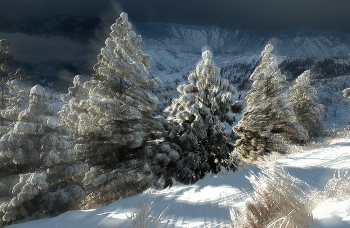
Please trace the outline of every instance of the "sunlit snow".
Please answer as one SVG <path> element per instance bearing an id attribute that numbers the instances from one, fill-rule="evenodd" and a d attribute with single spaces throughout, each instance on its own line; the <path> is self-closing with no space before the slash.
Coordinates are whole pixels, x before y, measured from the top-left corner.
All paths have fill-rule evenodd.
<path id="1" fill-rule="evenodd" d="M 230 207 L 238 208 L 243 205 L 248 196 L 252 191 L 252 186 L 246 178 L 251 170 L 257 174 L 261 168 L 248 166 L 238 172 L 226 174 L 224 172 L 218 175 L 209 175 L 205 178 L 192 185 L 175 184 L 172 188 L 160 191 L 148 190 L 141 194 L 122 200 L 114 202 L 105 207 L 87 210 L 70 211 L 53 218 L 38 220 L 10 226 L 11 228 L 20 227 L 35 227 L 39 228 L 58 227 L 65 227 L 69 228 L 86 227 L 128 227 L 130 214 L 135 211 L 136 202 L 142 199 L 146 202 L 154 201 L 152 208 L 152 216 L 159 216 L 164 209 L 168 208 L 161 222 L 161 227 L 180 227 L 220 227 L 229 226 L 231 222 L 229 211 Z M 328 180 L 333 177 L 333 173 L 339 169 L 350 172 L 350 139 L 342 139 L 334 140 L 331 146 L 290 155 L 283 159 L 270 163 L 266 166 L 275 165 L 282 167 L 292 175 L 309 184 L 311 189 L 317 188 L 321 191 Z M 312 226 L 317 228 L 326 227 L 336 228 L 341 227 L 350 227 L 350 200 L 330 199 L 323 202 L 313 210 L 314 221 Z"/>

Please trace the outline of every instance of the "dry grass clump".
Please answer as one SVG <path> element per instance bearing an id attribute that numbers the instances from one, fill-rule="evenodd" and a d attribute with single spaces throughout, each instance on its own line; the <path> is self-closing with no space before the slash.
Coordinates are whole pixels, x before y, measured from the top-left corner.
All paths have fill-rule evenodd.
<path id="1" fill-rule="evenodd" d="M 239 211 L 231 210 L 231 219 L 233 220 L 235 228 L 247 228 L 278 227 L 305 227 L 311 224 L 312 218 L 311 211 L 307 207 L 303 198 L 304 193 L 297 185 L 300 181 L 287 173 L 282 169 L 273 168 L 263 170 L 259 177 L 252 172 L 250 177 L 247 177 L 253 185 L 254 192 L 250 199 L 246 203 Z"/>
<path id="2" fill-rule="evenodd" d="M 156 228 L 160 226 L 160 222 L 168 209 L 169 208 L 167 208 L 161 212 L 161 214 L 157 217 L 152 217 L 151 215 L 153 202 L 151 200 L 147 203 L 145 203 L 143 197 L 140 201 L 136 201 L 136 205 L 137 211 L 133 213 L 132 212 L 129 218 L 131 222 L 130 227 L 131 228 Z"/>
<path id="3" fill-rule="evenodd" d="M 327 130 L 325 139 L 324 140 L 324 144 L 328 146 L 335 143 L 339 140 L 350 137 L 350 125 L 349 125 L 344 128 L 336 128 L 334 125 L 334 127 Z"/>
<path id="4" fill-rule="evenodd" d="M 143 197 L 140 201 L 137 197 L 136 199 L 132 205 L 130 205 L 131 207 L 136 209 L 136 211 L 131 213 L 127 216 L 129 220 L 127 226 L 123 226 L 123 228 L 156 228 L 160 227 L 161 223 L 161 219 L 162 220 L 164 215 L 169 208 L 164 209 L 159 216 L 154 217 L 150 214 L 152 214 L 152 209 L 153 201 L 149 201 L 146 203 Z M 119 228 L 119 226 L 111 225 L 108 226 L 100 225 L 106 228 Z M 171 227 L 169 223 L 169 220 L 167 224 L 162 224 L 162 227 Z"/>
<path id="5" fill-rule="evenodd" d="M 266 166 L 267 166 L 272 163 L 280 159 L 282 159 L 289 155 L 289 153 L 283 154 L 276 152 L 272 152 L 269 154 L 265 155 L 262 157 L 258 157 L 257 160 L 252 163 L 253 164 L 259 167 Z"/>
<path id="6" fill-rule="evenodd" d="M 307 199 L 308 207 L 313 210 L 315 208 L 322 202 L 328 199 L 333 198 L 349 199 L 350 197 L 350 177 L 346 175 L 349 173 L 347 171 L 343 172 L 338 170 L 338 172 L 335 172 L 333 178 L 329 180 L 328 181 L 323 191 L 318 191 L 316 190 L 311 192 L 307 197 Z"/>
<path id="7" fill-rule="evenodd" d="M 350 178 L 348 175 L 347 177 L 348 171 L 344 172 L 344 173 L 338 170 L 338 172 L 334 173 L 333 178 L 328 181 L 324 189 L 324 193 L 327 198 L 339 198 L 348 199 L 350 196 Z"/>

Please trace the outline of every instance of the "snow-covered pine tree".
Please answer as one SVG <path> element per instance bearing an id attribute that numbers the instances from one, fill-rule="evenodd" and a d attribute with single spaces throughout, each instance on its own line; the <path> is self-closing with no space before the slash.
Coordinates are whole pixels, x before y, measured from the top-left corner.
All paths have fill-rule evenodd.
<path id="1" fill-rule="evenodd" d="M 16 76 L 15 75 L 14 79 L 10 80 L 7 81 L 6 86 L 8 89 L 8 97 L 6 107 L 5 109 L 1 111 L 1 115 L 5 120 L 13 123 L 17 121 L 19 113 L 23 110 L 24 110 L 26 102 L 28 101 L 28 94 L 26 90 L 20 88 L 18 84 L 18 77 Z M 21 74 L 25 74 L 23 73 L 18 73 L 20 72 L 24 72 L 21 70 L 17 70 L 16 75 Z"/>
<path id="2" fill-rule="evenodd" d="M 214 65 L 212 53 L 208 50 L 202 53 L 202 59 L 193 71 L 188 77 L 189 83 L 178 86 L 177 90 L 181 93 L 181 96 L 173 101 L 171 105 L 163 111 L 170 123 L 169 134 L 168 140 L 177 144 L 181 147 L 180 158 L 176 166 L 176 178 L 180 181 L 186 183 L 192 183 L 203 177 L 209 171 L 216 173 L 220 170 L 220 166 L 235 168 L 235 161 L 230 161 L 229 156 L 233 149 L 233 143 L 230 138 L 230 134 L 226 130 L 223 121 L 232 125 L 234 121 L 234 116 L 228 115 L 229 111 L 235 109 L 236 102 L 233 97 L 237 90 L 227 80 L 220 77 L 220 69 Z"/>
<path id="3" fill-rule="evenodd" d="M 82 188 L 68 183 L 74 183 L 71 179 L 75 176 L 82 175 L 87 169 L 87 165 L 81 162 L 74 162 L 78 152 L 71 148 L 71 144 L 65 139 L 71 130 L 67 127 L 59 126 L 58 121 L 53 115 L 53 106 L 46 103 L 47 94 L 41 86 L 37 85 L 31 89 L 30 94 L 29 106 L 19 114 L 18 120 L 14 127 L 13 131 L 6 134 L 0 139 L 0 160 L 2 172 L 0 174 L 1 198 L 4 199 L 0 207 L 0 216 L 3 224 L 10 224 L 15 220 L 22 220 L 39 218 L 48 214 L 62 212 L 84 198 L 85 194 Z"/>
<path id="4" fill-rule="evenodd" d="M 290 87 L 290 94 L 292 106 L 297 118 L 297 120 L 303 127 L 307 131 L 310 138 L 315 138 L 320 136 L 323 131 L 323 127 L 321 121 L 321 113 L 324 109 L 324 106 L 315 102 L 318 99 L 316 95 L 317 93 L 316 89 L 310 85 L 310 70 L 307 70 L 300 75 L 296 80 L 296 84 Z"/>
<path id="5" fill-rule="evenodd" d="M 106 39 L 105 45 L 97 57 L 98 62 L 94 67 L 95 73 L 91 79 L 83 84 L 76 78 L 74 87 L 70 88 L 68 96 L 63 98 L 68 104 L 61 113 L 67 116 L 65 124 L 75 126 L 74 130 L 77 137 L 76 151 L 84 153 L 82 159 L 88 163 L 91 168 L 86 174 L 84 180 L 85 187 L 89 195 L 86 203 L 92 202 L 96 204 L 110 202 L 121 197 L 127 197 L 145 189 L 153 177 L 151 170 L 152 164 L 148 163 L 143 151 L 141 150 L 146 141 L 159 137 L 164 131 L 161 119 L 154 118 L 152 114 L 157 108 L 158 98 L 150 93 L 150 88 L 157 88 L 160 83 L 160 79 L 153 79 L 147 70 L 150 65 L 151 58 L 140 49 L 142 37 L 131 30 L 132 26 L 126 13 L 122 13 L 111 27 L 110 37 Z M 75 101 L 68 101 L 70 95 Z M 85 99 L 85 90 L 89 94 Z"/>
<path id="6" fill-rule="evenodd" d="M 59 113 L 61 120 L 61 124 L 70 128 L 71 129 L 77 129 L 79 125 L 78 116 L 80 113 L 84 112 L 84 108 L 81 108 L 80 103 L 82 101 L 88 99 L 88 90 L 84 88 L 84 83 L 83 79 L 81 75 L 76 75 L 73 80 L 73 87 L 69 87 L 68 90 L 68 94 L 65 94 L 61 96 L 61 100 L 67 103 L 63 105 Z M 77 132 L 73 130 L 73 133 Z"/>
<path id="7" fill-rule="evenodd" d="M 13 98 L 11 101 L 12 102 L 18 101 L 17 104 L 20 105 L 24 102 L 19 101 L 20 97 L 25 97 L 26 95 L 23 90 L 14 92 L 19 89 L 17 88 L 15 89 L 16 85 L 15 79 L 21 79 L 25 76 L 25 72 L 21 69 L 17 69 L 15 73 L 10 72 L 10 69 L 8 63 L 14 61 L 14 56 L 9 50 L 10 44 L 3 38 L 0 42 L 0 72 L 1 94 L 1 111 L 5 111 L 5 98 L 6 100 L 5 90 L 9 90 L 15 94 L 8 94 L 7 98 Z M 23 110 L 23 106 L 18 106 L 20 107 L 15 110 L 10 111 L 10 107 L 5 113 L 5 117 L 1 112 L 1 125 L 3 126 L 5 119 L 12 121 L 16 120 L 18 115 L 19 111 Z M 2 136 L 5 132 L 8 132 L 8 128 L 2 127 L 1 132 Z M 14 97 L 20 96 L 17 98 Z"/>
<path id="8" fill-rule="evenodd" d="M 261 53 L 261 62 L 249 78 L 253 81 L 252 87 L 246 97 L 246 108 L 242 118 L 233 129 L 241 138 L 235 142 L 235 146 L 243 157 L 254 160 L 258 157 L 270 152 L 275 151 L 282 153 L 285 151 L 285 145 L 282 139 L 300 142 L 305 142 L 308 138 L 307 131 L 301 125 L 297 123 L 295 114 L 290 104 L 288 95 L 282 91 L 288 84 L 284 75 L 279 71 L 276 57 L 271 53 L 273 46 L 269 43 Z"/>
<path id="9" fill-rule="evenodd" d="M 9 71 L 9 67 L 7 63 L 12 62 L 14 59 L 13 53 L 9 51 L 10 44 L 5 39 L 1 39 L 0 42 L 0 78 L 1 80 L 6 77 L 8 76 Z"/>

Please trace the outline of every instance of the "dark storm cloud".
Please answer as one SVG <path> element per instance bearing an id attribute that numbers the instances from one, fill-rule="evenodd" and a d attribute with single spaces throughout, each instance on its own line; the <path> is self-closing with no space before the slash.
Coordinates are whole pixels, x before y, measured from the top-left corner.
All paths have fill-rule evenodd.
<path id="1" fill-rule="evenodd" d="M 35 18 L 39 19 L 59 15 L 93 16 L 97 17 L 101 16 L 108 19 L 116 19 L 121 11 L 125 11 L 129 14 L 131 21 L 159 21 L 185 24 L 212 25 L 225 28 L 238 29 L 261 30 L 272 30 L 303 26 L 310 27 L 316 29 L 329 30 L 350 31 L 350 15 L 348 12 L 350 5 L 350 0 L 125 0 L 113 1 L 117 4 L 111 5 L 111 0 L 0 0 L 0 22 L 15 22 L 22 19 Z"/>
<path id="2" fill-rule="evenodd" d="M 98 17 L 103 10 L 109 5 L 110 0 L 0 0 L 0 20 L 3 22 L 11 23 L 26 19 L 41 19 L 59 15 L 89 16 L 93 16 Z"/>
<path id="3" fill-rule="evenodd" d="M 348 11 L 350 4 L 350 0 L 177 0 L 171 1 L 161 0 L 140 1 L 139 7 L 130 7 L 127 5 L 132 2 L 134 6 L 136 5 L 137 0 L 130 0 L 123 7 L 128 10 L 130 16 L 135 20 L 145 20 L 174 22 L 188 24 L 213 25 L 226 28 L 237 29 L 264 30 L 272 30 L 303 26 L 326 30 L 338 30 L 349 31 L 350 15 Z"/>
<path id="4" fill-rule="evenodd" d="M 75 43 L 69 40 L 58 37 L 52 37 L 48 38 L 44 37 L 32 36 L 27 35 L 18 33 L 0 33 L 0 39 L 7 39 L 10 43 L 10 49 L 13 53 L 16 60 L 24 62 L 34 63 L 46 61 L 51 60 L 60 60 L 71 61 L 76 60 L 83 59 L 90 56 L 86 46 L 81 44 Z"/>

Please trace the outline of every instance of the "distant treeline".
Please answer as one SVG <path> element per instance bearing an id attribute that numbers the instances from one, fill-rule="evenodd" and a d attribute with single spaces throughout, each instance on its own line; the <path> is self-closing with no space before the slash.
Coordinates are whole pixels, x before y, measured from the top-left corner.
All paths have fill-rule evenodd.
<path id="1" fill-rule="evenodd" d="M 306 70 L 311 70 L 311 78 L 314 79 L 331 78 L 344 75 L 350 75 L 350 56 L 341 56 L 339 57 L 335 57 L 323 59 L 316 59 L 312 57 L 306 58 L 294 59 L 287 59 L 283 61 L 278 65 L 282 73 L 286 76 L 288 81 L 291 81 L 295 79 Z M 245 62 L 232 64 L 221 68 L 221 77 L 228 79 L 231 83 L 236 85 L 239 90 L 246 89 L 250 87 L 249 77 L 256 67 L 260 61 L 251 60 L 253 61 L 249 63 Z"/>

